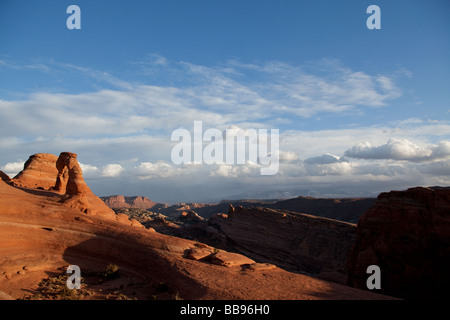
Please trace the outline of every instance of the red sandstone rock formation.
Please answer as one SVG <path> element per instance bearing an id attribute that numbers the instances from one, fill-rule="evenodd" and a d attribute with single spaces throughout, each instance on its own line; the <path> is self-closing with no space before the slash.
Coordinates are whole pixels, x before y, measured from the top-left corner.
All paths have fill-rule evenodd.
<path id="1" fill-rule="evenodd" d="M 124 224 L 119 221 L 107 219 L 102 215 L 92 215 L 88 217 L 77 209 L 68 207 L 59 201 L 61 194 L 49 192 L 44 193 L 18 189 L 0 180 L 0 299 L 14 299 L 21 298 L 34 292 L 40 282 L 51 274 L 59 274 L 71 264 L 80 266 L 82 278 L 90 271 L 100 270 L 109 264 L 114 264 L 119 267 L 124 290 L 128 289 L 140 299 L 153 299 L 154 289 L 158 284 L 163 283 L 168 287 L 168 293 L 187 300 L 194 299 L 290 299 L 387 299 L 387 297 L 298 274 L 291 273 L 271 265 L 252 263 L 252 260 L 242 256 L 216 250 L 198 242 L 169 236 Z M 216 254 L 211 262 L 188 259 L 185 254 L 194 248 L 209 249 Z M 112 285 L 95 283 L 95 287 L 105 291 Z M 85 299 L 102 299 L 97 294 Z M 119 220 L 127 217 L 120 216 Z"/>
<path id="2" fill-rule="evenodd" d="M 96 196 L 92 192 L 83 179 L 82 171 L 77 160 L 77 155 L 69 152 L 62 152 L 59 157 L 51 154 L 41 153 L 30 156 L 22 171 L 11 180 L 13 185 L 25 188 L 40 189 L 55 191 L 61 194 L 59 201 L 65 205 L 91 215 L 102 215 L 111 219 L 117 219 L 115 213 L 109 208 Z M 135 222 L 129 221 L 129 224 L 137 225 Z"/>
<path id="3" fill-rule="evenodd" d="M 140 196 L 126 197 L 122 195 L 113 195 L 115 196 L 101 197 L 101 198 L 105 203 L 108 207 L 115 209 L 128 208 L 151 209 L 157 204 L 148 198 Z"/>
<path id="4" fill-rule="evenodd" d="M 22 187 L 31 188 L 39 188 L 43 189 L 48 190 L 54 187 L 58 171 L 56 168 L 55 164 L 58 158 L 52 154 L 43 153 L 39 153 L 29 157 L 29 158 L 24 165 L 24 169 L 19 173 L 12 179 L 14 185 Z"/>
<path id="5" fill-rule="evenodd" d="M 68 152 L 62 152 L 58 158 L 56 162 L 56 167 L 58 171 L 56 182 L 54 189 L 58 192 L 65 194 L 71 195 L 84 194 L 88 192 L 89 190 L 83 178 L 82 171 L 77 160 L 77 154 Z"/>
<path id="6" fill-rule="evenodd" d="M 369 265 L 378 265 L 381 270 L 381 292 L 404 298 L 424 299 L 433 298 L 443 298 L 447 295 L 450 284 L 450 275 L 448 267 L 450 266 L 450 188 L 422 188 L 418 187 L 402 191 L 394 191 L 380 194 L 375 204 L 361 218 L 358 224 L 356 241 L 349 262 L 349 284 L 358 288 L 366 288 L 366 281 L 369 275 L 365 273 Z"/>
<path id="7" fill-rule="evenodd" d="M 11 181 L 10 177 L 4 173 L 5 172 L 0 171 L 0 180 L 2 180 L 6 182 L 7 182 Z"/>
<path id="8" fill-rule="evenodd" d="M 198 222 L 202 222 L 206 220 L 205 219 L 197 214 L 197 213 L 191 210 L 187 211 L 183 211 L 180 215 L 180 219 L 184 221 Z"/>

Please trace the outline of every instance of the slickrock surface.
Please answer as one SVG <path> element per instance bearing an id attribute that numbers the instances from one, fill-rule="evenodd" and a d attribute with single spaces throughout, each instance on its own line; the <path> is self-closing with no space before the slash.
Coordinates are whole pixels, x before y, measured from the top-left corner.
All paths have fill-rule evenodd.
<path id="1" fill-rule="evenodd" d="M 209 219 L 209 233 L 221 239 L 227 246 L 245 254 L 252 258 L 272 263 L 292 271 L 317 275 L 323 272 L 345 272 L 346 262 L 356 235 L 356 225 L 348 223 L 320 217 L 292 212 L 253 207 L 249 208 L 235 208 L 231 206 L 228 214 L 218 214 Z"/>
<path id="2" fill-rule="evenodd" d="M 409 189 L 405 191 L 394 191 L 380 194 L 375 205 L 364 214 L 358 224 L 356 242 L 349 261 L 349 284 L 358 288 L 366 288 L 366 270 L 369 265 L 379 265 L 381 272 L 381 292 L 399 297 L 419 299 L 443 298 L 447 296 L 450 285 L 450 188 L 423 188 L 419 187 Z"/>
<path id="3" fill-rule="evenodd" d="M 39 153 L 29 157 L 29 159 L 25 162 L 23 170 L 15 176 L 12 180 L 14 185 L 29 188 L 39 188 L 47 190 L 55 186 L 56 176 L 57 178 L 58 171 L 55 165 L 58 157 L 52 154 L 43 153 Z"/>

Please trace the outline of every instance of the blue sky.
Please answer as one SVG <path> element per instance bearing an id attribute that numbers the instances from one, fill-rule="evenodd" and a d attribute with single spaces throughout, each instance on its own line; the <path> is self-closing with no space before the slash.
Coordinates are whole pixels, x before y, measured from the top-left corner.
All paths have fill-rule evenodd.
<path id="1" fill-rule="evenodd" d="M 375 195 L 380 192 L 420 185 L 448 185 L 450 181 L 450 26 L 450 2 L 445 0 L 401 1 L 350 0 L 340 1 L 204 0 L 174 1 L 59 1 L 1 0 L 0 5 L 0 168 L 12 176 L 31 154 L 39 152 L 58 153 L 64 151 L 78 152 L 89 185 L 96 194 L 146 195 L 158 201 L 195 201 L 239 196 L 292 195 L 309 194 L 319 196 Z M 282 158 L 279 175 L 272 177 L 259 177 L 251 166 L 209 166 L 179 167 L 170 162 L 170 133 L 181 126 L 191 130 L 195 120 L 202 120 L 205 127 L 225 129 L 230 127 L 280 129 Z M 381 30 L 368 30 L 366 8 L 373 3 L 381 7 Z M 81 9 L 81 30 L 68 30 L 66 7 L 76 3 Z"/>

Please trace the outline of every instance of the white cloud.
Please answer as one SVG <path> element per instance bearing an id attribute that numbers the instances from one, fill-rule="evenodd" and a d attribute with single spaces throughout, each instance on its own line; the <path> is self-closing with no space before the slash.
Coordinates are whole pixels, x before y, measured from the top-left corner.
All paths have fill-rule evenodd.
<path id="1" fill-rule="evenodd" d="M 340 157 L 329 154 L 324 154 L 324 155 L 316 157 L 309 158 L 304 161 L 304 165 L 307 171 L 307 175 L 316 176 L 318 175 L 322 176 L 335 175 L 348 175 L 352 173 L 354 168 L 357 164 L 348 162 L 340 158 Z"/>
<path id="2" fill-rule="evenodd" d="M 298 160 L 298 154 L 292 151 L 286 151 L 280 150 L 279 153 L 279 159 L 280 161 L 284 161 L 289 162 Z"/>
<path id="3" fill-rule="evenodd" d="M 450 141 L 440 141 L 438 145 L 432 146 L 429 148 L 431 149 L 433 158 L 445 158 L 450 156 Z"/>
<path id="4" fill-rule="evenodd" d="M 327 153 L 320 156 L 314 157 L 309 158 L 305 160 L 305 163 L 310 164 L 328 164 L 337 163 L 341 161 L 341 158 L 337 156 Z"/>
<path id="5" fill-rule="evenodd" d="M 11 177 L 13 177 L 21 171 L 23 170 L 25 162 L 23 161 L 16 161 L 18 162 L 14 162 L 8 163 L 1 167 L 0 170 L 2 171 Z"/>
<path id="6" fill-rule="evenodd" d="M 84 164 L 80 162 L 79 163 L 79 164 L 82 170 L 83 176 L 85 178 L 97 177 L 99 172 L 99 168 L 95 166 L 88 164 Z"/>
<path id="7" fill-rule="evenodd" d="M 235 178 L 239 178 L 243 181 L 250 178 L 256 178 L 261 175 L 260 171 L 261 165 L 253 163 L 247 163 L 242 165 L 235 165 L 225 164 L 213 165 L 209 167 L 209 177 Z"/>
<path id="8" fill-rule="evenodd" d="M 160 55 L 150 55 L 144 62 L 130 65 L 141 70 L 141 75 L 155 76 L 151 84 L 125 81 L 111 73 L 68 64 L 56 63 L 40 66 L 33 69 L 49 72 L 56 68 L 63 73 L 96 81 L 92 91 L 86 90 L 82 93 L 62 93 L 40 92 L 22 96 L 23 100 L 0 100 L 0 161 L 6 164 L 3 171 L 21 171 L 23 164 L 15 161 L 40 152 L 59 153 L 66 150 L 78 153 L 85 177 L 99 190 L 110 190 L 114 193 L 155 193 L 164 196 L 164 192 L 174 196 L 207 193 L 218 188 L 217 196 L 236 193 L 243 189 L 282 187 L 321 190 L 324 194 L 333 189 L 345 192 L 372 190 L 385 190 L 390 187 L 450 182 L 446 171 L 450 154 L 450 124 L 444 120 L 430 122 L 414 118 L 370 126 L 342 124 L 342 129 L 283 130 L 287 125 L 292 129 L 300 116 L 307 123 L 311 117 L 334 114 L 345 115 L 382 107 L 402 94 L 396 83 L 399 74 L 373 74 L 344 67 L 336 61 L 322 61 L 309 66 L 299 66 L 276 61 L 250 64 L 233 61 L 217 66 L 205 66 L 184 62 L 173 62 Z M 194 165 L 176 166 L 170 162 L 171 132 L 178 128 L 192 129 L 194 121 L 203 121 L 204 129 L 211 128 L 268 129 L 280 127 L 280 167 L 278 176 L 263 177 L 259 174 L 261 165 L 248 163 L 244 165 Z M 132 182 L 141 188 L 133 189 Z M 177 194 L 171 191 L 178 185 Z M 158 77 L 171 79 L 159 81 Z M 185 188 L 194 184 L 196 188 Z"/>
<path id="9" fill-rule="evenodd" d="M 420 171 L 427 174 L 437 176 L 445 177 L 449 177 L 450 175 L 450 160 L 442 160 L 444 161 L 439 161 L 433 162 L 429 164 L 422 164 L 419 168 Z"/>
<path id="10" fill-rule="evenodd" d="M 143 162 L 132 171 L 139 179 L 144 180 L 150 179 L 155 177 L 166 178 L 172 177 L 178 173 L 180 169 L 173 165 L 164 161 L 157 161 L 156 163 L 148 162 Z"/>
<path id="11" fill-rule="evenodd" d="M 125 169 L 120 165 L 118 164 L 108 164 L 102 168 L 102 174 L 101 172 L 102 177 L 113 178 L 120 176 L 122 172 L 124 172 Z"/>
<path id="12" fill-rule="evenodd" d="M 68 73 L 75 72 L 85 77 L 93 78 L 115 88 L 75 94 L 39 92 L 30 95 L 22 100 L 8 101 L 0 100 L 0 136 L 4 138 L 30 136 L 41 136 L 45 139 L 58 135 L 66 138 L 81 137 L 89 138 L 110 136 L 134 135 L 161 130 L 168 131 L 191 124 L 196 120 L 202 120 L 211 127 L 223 127 L 246 124 L 269 124 L 274 118 L 278 121 L 289 120 L 291 116 L 309 117 L 321 113 L 337 113 L 362 108 L 383 106 L 387 100 L 398 97 L 399 91 L 395 86 L 393 78 L 386 75 L 372 75 L 359 71 L 354 71 L 328 63 L 321 66 L 323 72 L 320 76 L 307 72 L 301 67 L 280 62 L 271 62 L 249 65 L 230 62 L 224 66 L 210 67 L 184 62 L 174 63 L 159 55 L 152 55 L 145 63 L 170 72 L 174 78 L 187 79 L 186 83 L 177 87 L 165 85 L 149 85 L 138 83 L 125 82 L 109 73 L 71 64 L 52 62 L 47 66 Z M 246 71 L 258 72 L 258 81 L 247 79 Z"/>
<path id="13" fill-rule="evenodd" d="M 354 158 L 367 159 L 388 159 L 401 160 L 418 161 L 431 160 L 446 157 L 450 157 L 450 141 L 442 141 L 436 146 L 432 146 L 422 147 L 406 139 L 390 138 L 386 144 L 379 146 L 373 146 L 368 142 L 357 144 L 345 152 L 345 156 Z"/>

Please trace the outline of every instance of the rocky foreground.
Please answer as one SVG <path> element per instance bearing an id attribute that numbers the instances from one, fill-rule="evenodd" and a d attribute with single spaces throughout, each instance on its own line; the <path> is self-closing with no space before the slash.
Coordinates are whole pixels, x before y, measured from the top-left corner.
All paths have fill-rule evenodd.
<path id="1" fill-rule="evenodd" d="M 213 247 L 198 241 L 184 239 L 159 233 L 124 214 L 117 214 L 105 205 L 103 201 L 96 197 L 85 183 L 75 154 L 65 152 L 59 156 L 40 154 L 30 157 L 21 173 L 12 180 L 0 172 L 0 299 L 23 299 L 35 297 L 39 289 L 66 269 L 68 265 L 78 265 L 81 269 L 81 276 L 88 280 L 109 266 L 115 266 L 121 274 L 113 280 L 97 279 L 95 283 L 87 283 L 87 292 L 83 299 L 111 299 L 123 297 L 139 299 L 355 299 L 392 299 L 389 297 L 300 274 L 287 271 L 273 264 L 261 262 L 246 256 Z"/>
<path id="2" fill-rule="evenodd" d="M 148 228 L 153 228 L 161 233 L 189 239 L 196 239 L 215 247 L 228 251 L 238 252 L 256 261 L 273 264 L 286 270 L 367 290 L 367 267 L 373 265 L 379 266 L 382 273 L 382 287 L 376 292 L 408 299 L 441 299 L 447 296 L 447 289 L 450 285 L 448 270 L 450 262 L 450 188 L 440 187 L 417 187 L 406 190 L 382 193 L 362 215 L 357 224 L 308 214 L 300 213 L 305 205 L 308 211 L 313 207 L 342 216 L 342 208 L 328 208 L 327 204 L 333 206 L 337 199 L 314 199 L 298 198 L 282 201 L 238 201 L 236 208 L 232 204 L 206 205 L 196 204 L 196 210 L 192 204 L 184 204 L 163 208 L 160 212 L 167 212 L 169 217 L 153 211 L 135 209 L 123 209 L 115 210 L 138 220 Z M 342 203 L 348 208 L 362 208 L 369 199 L 345 199 Z M 207 219 L 195 213 L 212 207 L 222 210 Z M 295 211 L 283 210 L 279 207 L 291 208 Z M 353 210 L 352 216 L 357 216 L 357 210 Z"/>
<path id="3" fill-rule="evenodd" d="M 331 219 L 288 211 L 265 208 L 233 208 L 226 214 L 218 214 L 209 218 L 207 230 L 224 244 L 225 248 L 236 250 L 254 259 L 273 263 L 288 270 L 347 284 L 353 287 L 367 290 L 367 266 L 376 265 L 381 269 L 381 289 L 377 292 L 407 299 L 443 299 L 447 297 L 450 284 L 450 275 L 448 271 L 450 264 L 450 188 L 436 187 L 427 188 L 417 187 L 402 191 L 393 191 L 380 194 L 373 206 L 363 214 L 357 225 Z"/>

